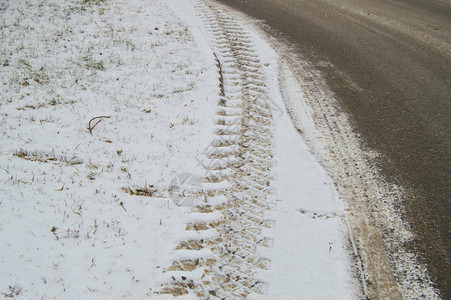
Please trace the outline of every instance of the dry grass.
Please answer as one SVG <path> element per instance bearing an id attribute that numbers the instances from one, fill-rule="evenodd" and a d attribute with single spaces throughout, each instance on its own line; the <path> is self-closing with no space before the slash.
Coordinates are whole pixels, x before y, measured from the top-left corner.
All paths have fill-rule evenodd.
<path id="1" fill-rule="evenodd" d="M 122 190 L 131 195 L 136 195 L 141 196 L 152 197 L 156 194 L 158 190 L 152 185 L 145 185 L 144 187 L 140 188 L 133 189 L 131 188 L 122 187 Z"/>
<path id="2" fill-rule="evenodd" d="M 105 0 L 81 0 L 81 4 L 86 5 L 97 5 L 102 4 L 106 2 Z"/>
<path id="3" fill-rule="evenodd" d="M 26 160 L 44 163 L 54 163 L 58 164 L 62 163 L 68 165 L 77 165 L 82 163 L 82 161 L 77 157 L 73 157 L 69 159 L 65 156 L 57 156 L 53 153 L 40 153 L 34 152 L 34 153 L 21 149 L 12 154 L 15 156 Z"/>

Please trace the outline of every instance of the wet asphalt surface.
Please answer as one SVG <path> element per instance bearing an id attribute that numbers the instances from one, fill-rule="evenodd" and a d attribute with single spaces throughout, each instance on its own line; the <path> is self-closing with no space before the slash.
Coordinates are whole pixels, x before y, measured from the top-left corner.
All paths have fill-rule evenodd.
<path id="1" fill-rule="evenodd" d="M 450 169 L 451 147 L 451 2 L 438 0 L 258 0 L 219 0 L 224 3 L 264 22 L 270 34 L 287 39 L 294 44 L 300 55 L 318 67 L 335 94 L 340 104 L 349 114 L 356 131 L 361 135 L 369 147 L 381 153 L 382 157 L 378 163 L 387 179 L 414 191 L 405 201 L 405 217 L 416 237 L 411 247 L 419 254 L 421 261 L 427 264 L 430 276 L 440 290 L 444 299 L 451 299 L 451 270 L 450 265 L 451 243 L 451 221 L 450 204 L 451 186 Z M 331 64 L 319 63 L 325 61 Z"/>

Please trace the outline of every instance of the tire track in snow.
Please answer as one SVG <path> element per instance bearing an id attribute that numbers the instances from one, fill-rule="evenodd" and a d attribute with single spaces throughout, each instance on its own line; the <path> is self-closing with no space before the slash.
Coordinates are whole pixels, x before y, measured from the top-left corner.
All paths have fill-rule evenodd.
<path id="1" fill-rule="evenodd" d="M 261 234 L 262 229 L 271 226 L 271 222 L 265 219 L 265 211 L 270 208 L 269 200 L 271 176 L 272 115 L 269 101 L 266 95 L 265 79 L 257 52 L 246 29 L 234 18 L 224 13 L 214 3 L 197 1 L 194 5 L 203 18 L 204 23 L 210 34 L 210 42 L 216 58 L 220 75 L 220 97 L 216 119 L 216 139 L 207 151 L 208 161 L 207 166 L 208 174 L 202 179 L 205 193 L 201 202 L 192 210 L 191 219 L 186 228 L 189 238 L 179 244 L 176 249 L 176 255 L 185 259 L 175 261 L 166 271 L 172 274 L 171 281 L 159 292 L 177 296 L 192 293 L 201 298 L 244 298 L 253 293 L 262 294 L 265 289 L 265 283 L 260 281 L 256 275 L 258 269 L 269 269 L 270 260 L 258 255 L 257 248 L 270 246 L 272 241 Z"/>

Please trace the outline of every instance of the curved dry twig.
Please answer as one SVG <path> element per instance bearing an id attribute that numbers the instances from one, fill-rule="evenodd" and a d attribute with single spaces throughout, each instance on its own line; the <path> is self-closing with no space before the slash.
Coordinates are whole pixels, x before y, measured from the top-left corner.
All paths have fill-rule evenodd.
<path id="1" fill-rule="evenodd" d="M 91 135 L 92 135 L 92 131 L 96 126 L 98 124 L 102 121 L 101 119 L 104 118 L 110 118 L 110 116 L 98 116 L 93 118 L 89 121 L 88 125 L 88 129 Z M 96 119 L 100 119 L 101 120 L 99 120 L 92 126 L 91 127 L 91 122 Z"/>

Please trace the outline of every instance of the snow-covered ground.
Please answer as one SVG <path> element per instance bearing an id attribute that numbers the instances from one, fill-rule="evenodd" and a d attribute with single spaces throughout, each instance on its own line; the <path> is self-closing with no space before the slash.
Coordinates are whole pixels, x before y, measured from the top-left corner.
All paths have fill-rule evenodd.
<path id="1" fill-rule="evenodd" d="M 178 206 L 169 198 L 168 187 L 177 174 L 189 173 L 201 178 L 207 175 L 205 154 L 215 139 L 215 120 L 221 95 L 218 62 L 227 68 L 227 60 L 215 52 L 221 41 L 215 41 L 214 28 L 202 19 L 201 1 L 87 0 L 31 0 L 27 1 L 3 1 L 0 5 L 0 254 L 0 292 L 6 297 L 29 299 L 90 299 L 172 297 L 158 292 L 173 281 L 187 280 L 185 276 L 169 268 L 174 262 L 193 257 L 193 253 L 176 248 L 195 233 L 187 233 L 187 225 L 194 220 L 192 207 Z M 346 226 L 343 220 L 344 207 L 336 192 L 332 181 L 316 160 L 290 120 L 279 90 L 279 63 L 274 51 L 235 15 L 225 27 L 241 30 L 255 50 L 251 55 L 260 61 L 266 86 L 264 92 L 272 110 L 271 133 L 271 181 L 265 218 L 272 225 L 263 229 L 261 235 L 270 242 L 256 250 L 258 255 L 270 261 L 269 266 L 255 271 L 255 278 L 264 283 L 263 294 L 248 294 L 257 298 L 280 299 L 329 299 L 354 298 L 361 294 L 353 273 Z M 199 257 L 216 256 L 214 251 L 206 247 L 198 252 Z M 202 272 L 192 280 L 202 288 Z M 210 296 L 214 296 L 209 285 L 204 286 Z M 314 126 L 306 120 L 305 127 Z M 190 291 L 185 297 L 197 295 Z"/>

